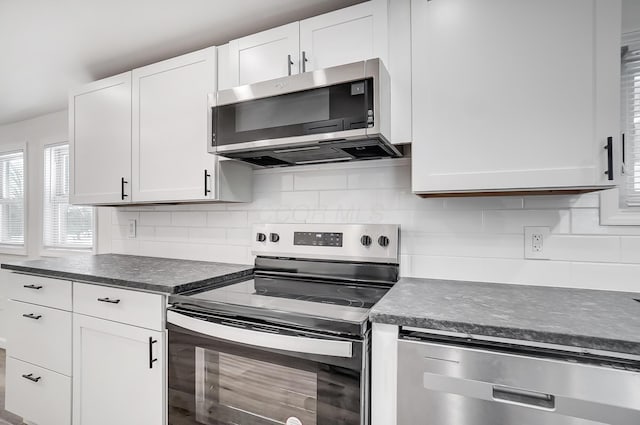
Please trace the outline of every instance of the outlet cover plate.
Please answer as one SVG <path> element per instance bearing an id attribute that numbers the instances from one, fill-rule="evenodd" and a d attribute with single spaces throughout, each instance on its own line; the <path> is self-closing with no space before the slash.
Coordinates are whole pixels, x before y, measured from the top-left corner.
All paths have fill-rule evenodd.
<path id="1" fill-rule="evenodd" d="M 528 259 L 550 259 L 549 253 L 550 231 L 550 227 L 530 226 L 524 227 L 524 239 L 525 243 L 524 250 L 524 257 Z"/>
<path id="2" fill-rule="evenodd" d="M 132 239 L 136 238 L 137 234 L 137 224 L 136 219 L 129 219 L 128 222 L 128 238 Z"/>

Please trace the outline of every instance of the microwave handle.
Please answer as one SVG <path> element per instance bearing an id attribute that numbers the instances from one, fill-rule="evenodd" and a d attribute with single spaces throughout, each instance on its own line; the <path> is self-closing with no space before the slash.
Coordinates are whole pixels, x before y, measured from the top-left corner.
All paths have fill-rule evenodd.
<path id="1" fill-rule="evenodd" d="M 349 358 L 353 356 L 352 342 L 296 336 L 284 335 L 239 328 L 206 321 L 168 310 L 167 315 L 167 322 L 190 331 L 216 338 L 257 347 L 274 349 L 299 353 L 321 355 L 334 357 Z"/>

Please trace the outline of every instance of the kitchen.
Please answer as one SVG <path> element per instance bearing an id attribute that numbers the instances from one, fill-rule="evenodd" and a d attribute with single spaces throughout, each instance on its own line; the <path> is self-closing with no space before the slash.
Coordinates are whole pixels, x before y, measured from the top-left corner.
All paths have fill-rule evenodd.
<path id="1" fill-rule="evenodd" d="M 113 191 L 114 196 L 130 195 L 135 199 L 131 206 L 97 207 L 95 213 L 94 253 L 101 254 L 108 253 L 247 265 L 253 267 L 256 256 L 254 227 L 268 223 L 293 224 L 329 223 L 398 224 L 400 228 L 400 243 L 398 251 L 399 276 L 406 278 L 424 278 L 497 284 L 501 283 L 550 287 L 577 288 L 624 292 L 638 292 L 637 280 L 640 257 L 638 226 L 623 224 L 634 224 L 627 214 L 617 213 L 616 202 L 611 203 L 612 190 L 579 194 L 547 194 L 534 196 L 530 193 L 521 193 L 511 196 L 473 196 L 469 193 L 463 197 L 418 197 L 413 193 L 433 191 L 427 183 L 434 182 L 442 188 L 457 191 L 455 184 L 475 184 L 479 187 L 467 187 L 470 192 L 489 191 L 492 182 L 501 178 L 502 183 L 515 179 L 527 180 L 523 175 L 497 176 L 484 170 L 454 179 L 432 178 L 426 172 L 451 165 L 444 160 L 431 159 L 426 151 L 418 146 L 419 136 L 440 138 L 446 129 L 461 127 L 455 137 L 463 141 L 468 135 L 463 125 L 452 123 L 451 118 L 461 121 L 456 114 L 469 114 L 469 110 L 456 109 L 456 98 L 467 90 L 470 110 L 484 113 L 486 125 L 473 121 L 465 121 L 470 129 L 487 131 L 477 138 L 477 144 L 491 143 L 489 135 L 495 129 L 497 143 L 502 143 L 504 150 L 497 149 L 495 145 L 486 144 L 486 151 L 503 153 L 493 160 L 469 143 L 463 146 L 469 159 L 482 158 L 487 167 L 506 171 L 529 165 L 513 157 L 513 148 L 522 149 L 522 143 L 517 139 L 529 140 L 549 133 L 553 129 L 563 134 L 551 140 L 567 140 L 566 145 L 573 149 L 582 142 L 570 134 L 576 129 L 567 123 L 580 122 L 590 105 L 585 104 L 575 115 L 567 115 L 565 107 L 581 95 L 574 92 L 584 85 L 584 79 L 548 75 L 538 70 L 540 80 L 547 79 L 552 82 L 566 84 L 568 88 L 559 94 L 552 91 L 536 97 L 539 101 L 553 99 L 557 107 L 531 123 L 532 116 L 527 116 L 527 126 L 522 128 L 521 123 L 505 123 L 505 129 L 494 128 L 496 120 L 491 114 L 509 112 L 505 102 L 513 97 L 493 98 L 498 106 L 494 109 L 480 111 L 485 94 L 481 89 L 443 78 L 441 73 L 453 72 L 446 66 L 439 67 L 429 64 L 434 73 L 428 72 L 424 61 L 432 59 L 419 55 L 417 40 L 428 40 L 429 28 L 415 24 L 420 11 L 427 13 L 425 8 L 444 7 L 440 12 L 455 13 L 439 17 L 453 19 L 462 7 L 471 7 L 470 2 L 447 0 L 405 2 L 392 0 L 387 11 L 387 24 L 379 24 L 377 10 L 366 15 L 375 17 L 365 22 L 378 29 L 375 33 L 380 39 L 369 43 L 373 46 L 385 45 L 376 56 L 381 57 L 391 76 L 391 123 L 390 136 L 393 146 L 403 146 L 404 158 L 271 168 L 255 168 L 246 176 L 239 178 L 238 191 L 249 192 L 250 202 L 198 202 L 180 203 L 169 197 L 169 183 L 162 179 L 163 167 L 156 167 L 155 174 L 146 190 L 132 178 L 133 169 L 115 171 L 128 178 L 123 192 L 119 174 Z M 66 85 L 62 105 L 67 105 L 67 90 L 82 90 L 82 84 L 118 75 L 133 69 L 141 82 L 145 76 L 154 74 L 154 66 L 160 66 L 163 60 L 177 59 L 183 54 L 217 45 L 217 75 L 218 90 L 247 84 L 239 70 L 231 72 L 229 67 L 220 67 L 221 59 L 232 51 L 238 54 L 247 46 L 259 45 L 259 37 L 249 37 L 271 28 L 281 28 L 296 22 L 298 34 L 297 60 L 293 60 L 292 75 L 302 71 L 302 52 L 309 53 L 309 49 L 304 46 L 303 23 L 325 25 L 332 11 L 351 6 L 352 2 L 311 2 L 308 9 L 288 3 L 288 13 L 267 14 L 264 22 L 260 21 L 258 12 L 254 21 L 234 19 L 234 23 L 242 21 L 236 28 L 227 28 L 227 38 L 222 34 L 202 35 L 210 39 L 200 39 L 192 44 L 166 41 L 168 50 L 163 51 L 161 42 L 148 40 L 145 48 L 130 49 L 126 54 L 111 51 L 109 58 L 119 53 L 118 62 L 105 66 L 102 51 L 95 52 L 94 67 L 103 62 L 103 67 L 90 76 L 84 76 L 72 85 Z M 6 243 L 2 252 L 18 254 L 3 256 L 2 262 L 11 263 L 27 259 L 59 256 L 62 250 L 49 248 L 44 241 L 45 226 L 43 222 L 45 171 L 42 166 L 45 158 L 44 148 L 68 142 L 70 138 L 68 112 L 65 106 L 54 108 L 17 119 L 13 117 L 5 120 L 7 124 L 0 126 L 0 143 L 10 145 L 26 142 L 27 156 L 26 202 L 25 237 L 22 246 Z M 561 37 L 556 48 L 547 54 L 534 49 L 541 44 L 527 39 L 526 34 L 521 39 L 513 36 L 519 42 L 529 42 L 531 48 L 524 50 L 536 61 L 539 54 L 567 69 L 575 69 L 566 61 L 571 60 L 578 64 L 594 58 L 584 49 L 586 43 L 580 36 L 594 29 L 578 23 L 593 22 L 590 7 L 575 14 L 576 34 L 564 34 L 557 28 L 566 28 L 555 21 L 548 24 L 554 29 L 546 32 L 550 40 L 545 40 L 545 47 L 555 37 Z M 564 160 L 549 165 L 561 164 L 557 169 L 548 169 L 544 176 L 533 176 L 529 187 L 538 189 L 559 186 L 574 189 L 585 184 L 557 183 L 565 178 L 559 168 L 578 168 L 590 159 L 607 170 L 607 151 L 601 148 L 607 143 L 605 137 L 598 144 L 598 156 L 588 153 L 574 155 L 578 160 L 571 162 L 559 142 L 555 153 Z M 489 77 L 497 70 L 489 64 L 480 62 L 473 49 L 464 46 L 472 46 L 472 41 L 464 38 L 465 42 L 455 52 L 461 57 L 451 57 L 453 51 L 448 43 L 461 43 L 456 37 L 444 40 L 440 51 L 435 44 L 435 54 L 447 57 L 451 68 L 463 63 L 474 63 L 480 78 L 487 78 L 487 85 L 500 83 Z M 391 424 L 396 420 L 392 405 L 389 411 L 375 413 L 376 400 L 395 400 L 395 384 L 386 386 L 393 390 L 389 393 L 376 384 L 376 340 L 374 335 L 372 402 L 372 423 Z M 636 1 L 623 1 L 622 33 L 627 34 L 640 30 L 640 12 Z M 431 90 L 437 98 L 431 77 L 456 95 L 450 99 L 440 96 L 438 103 L 444 112 L 427 108 L 435 104 L 416 97 L 417 90 Z M 101 156 L 75 164 L 85 168 L 86 176 L 90 176 L 90 170 L 100 170 L 100 159 L 114 169 L 122 165 L 115 160 L 106 160 L 112 151 L 101 152 Z M 130 156 L 140 155 L 137 162 L 144 165 L 144 131 L 134 132 L 128 140 L 137 139 L 138 153 L 132 152 Z M 493 33 L 478 33 L 486 37 L 478 37 L 478 44 L 486 43 L 489 38 L 502 48 L 514 47 L 504 41 L 497 43 L 505 37 L 498 31 L 496 40 Z M 384 337 L 394 332 L 392 323 L 378 342 L 391 344 L 382 351 L 388 356 L 398 352 L 397 346 Z M 491 13 L 483 15 L 481 10 L 473 9 L 473 14 L 486 20 L 478 24 L 493 22 L 498 29 L 512 26 L 491 21 Z M 435 114 L 442 122 L 441 126 L 429 121 L 433 133 L 425 133 L 426 127 L 422 126 L 426 116 Z M 554 55 L 569 51 L 566 46 L 579 44 L 583 49 L 563 60 Z M 194 163 L 191 167 L 197 171 L 197 196 L 201 194 L 202 170 L 209 167 Z M 531 96 L 544 89 L 531 83 L 535 75 L 526 75 L 529 86 L 524 95 Z M 103 183 L 101 179 L 86 177 L 84 187 L 88 191 Z M 153 196 L 154 191 L 171 203 L 157 204 L 145 200 L 144 196 Z M 578 2 L 566 1 L 566 8 L 555 9 L 559 20 L 566 16 L 569 6 L 577 7 Z M 0 338 L 10 333 L 11 321 L 4 319 L 0 322 Z M 384 366 L 385 378 L 394 381 L 393 367 L 389 363 Z M 486 7 L 506 11 L 504 2 L 487 2 Z M 132 128 L 142 128 L 143 117 L 134 118 L 129 114 Z M 437 146 L 438 158 L 451 158 L 452 152 Z M 606 76 L 615 66 L 603 62 L 604 69 L 594 74 Z M 460 167 L 475 171 L 473 163 L 460 158 Z M 208 131 L 206 123 L 193 131 L 197 138 Z M 618 131 L 608 133 L 614 137 L 614 153 L 620 145 Z M 76 317 L 75 306 L 57 308 Z M 523 66 L 532 66 L 526 55 L 517 55 Z M 533 235 L 541 235 L 542 246 L 533 247 Z M 522 132 L 525 128 L 533 133 L 539 125 L 540 131 L 529 139 Z M 522 80 L 505 80 L 504 84 L 513 87 L 522 84 Z M 81 204 L 115 204 L 113 200 L 100 202 L 94 199 Z M 281 63 L 278 55 L 278 65 L 287 73 L 287 54 Z M 309 55 L 306 72 L 313 69 L 315 57 Z M 0 304 L 3 316 L 8 310 L 9 301 L 3 300 Z M 479 54 L 490 54 L 506 60 L 499 52 L 482 50 Z M 165 326 L 161 323 L 148 326 L 162 333 Z M 531 7 L 526 13 L 540 13 L 544 8 Z M 145 165 L 154 168 L 152 151 Z M 212 161 L 213 155 L 203 152 L 204 161 Z M 8 282 L 13 275 L 3 269 L 3 276 Z M 411 61 L 411 43 L 406 42 L 413 37 L 414 56 Z M 377 247 L 379 234 L 375 234 L 371 246 Z M 607 119 L 612 108 L 607 108 L 601 115 Z M 554 115 L 564 111 L 561 121 L 555 120 Z M 526 151 L 522 156 L 530 155 L 535 161 L 535 152 Z M 524 16 L 526 2 L 518 2 Z M 1 16 L 11 16 L 12 7 L 7 5 L 7 13 Z M 341 59 L 338 54 L 338 64 L 355 61 Z M 433 307 L 426 298 L 420 305 Z M 494 308 L 499 309 L 502 304 L 496 298 Z M 516 305 L 513 309 L 525 311 L 523 305 Z M 536 31 L 536 25 L 525 27 L 529 31 Z M 168 124 L 163 129 L 167 134 L 172 130 Z M 406 149 L 406 142 L 412 141 L 412 149 Z M 633 139 L 630 132 L 626 141 L 629 145 Z M 423 19 L 436 19 L 431 15 L 424 15 Z M 520 100 L 518 107 L 526 107 L 525 102 Z M 468 33 L 460 32 L 460 37 L 469 37 Z M 146 117 L 152 121 L 154 110 Z M 414 120 L 411 119 L 412 96 Z M 575 176 L 568 176 L 568 181 L 575 181 Z M 336 50 L 322 45 L 314 47 Z M 509 9 L 509 13 L 517 13 L 517 9 Z M 612 160 L 620 160 L 617 152 Z M 489 289 L 502 287 L 490 284 Z M 523 71 L 515 64 L 513 70 Z M 617 312 L 626 311 L 619 305 Z M 523 24 L 529 21 L 519 16 Z M 592 7 L 601 6 L 597 0 Z M 77 294 L 74 287 L 73 303 Z M 207 28 L 207 34 L 216 32 Z M 10 347 L 10 338 L 4 344 Z M 100 132 L 109 131 L 102 126 Z M 616 162 L 615 171 L 621 167 Z M 414 71 L 408 77 L 406 71 Z M 417 113 L 421 121 L 414 119 Z M 153 182 L 161 182 L 154 188 Z M 65 376 L 75 375 L 68 371 Z M 144 51 L 153 47 L 155 51 Z M 470 32 L 478 27 L 471 26 Z M 505 168 L 505 161 L 511 162 Z M 244 172 L 240 166 L 240 176 Z M 545 178 L 555 180 L 545 182 Z M 5 284 L 0 290 L 6 290 Z"/>

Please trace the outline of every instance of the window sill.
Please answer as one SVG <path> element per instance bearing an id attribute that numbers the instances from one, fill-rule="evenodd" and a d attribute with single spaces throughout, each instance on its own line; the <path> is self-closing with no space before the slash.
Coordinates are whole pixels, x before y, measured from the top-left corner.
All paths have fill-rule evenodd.
<path id="1" fill-rule="evenodd" d="M 640 225 L 640 208 L 628 209 L 620 208 L 619 203 L 620 195 L 619 190 L 616 188 L 600 192 L 600 225 L 617 226 L 636 226 Z"/>
<path id="2" fill-rule="evenodd" d="M 26 247 L 22 246 L 16 246 L 4 245 L 0 245 L 0 254 L 13 255 L 22 256 L 26 256 L 27 252 Z"/>
<path id="3" fill-rule="evenodd" d="M 90 255 L 94 254 L 94 249 L 92 248 L 75 249 L 69 248 L 41 248 L 39 255 L 42 257 L 61 257 L 75 255 Z"/>

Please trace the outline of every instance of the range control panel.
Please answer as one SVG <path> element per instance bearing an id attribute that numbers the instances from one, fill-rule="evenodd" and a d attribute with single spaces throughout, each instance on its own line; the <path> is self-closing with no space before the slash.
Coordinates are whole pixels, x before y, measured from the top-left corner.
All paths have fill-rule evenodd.
<path id="1" fill-rule="evenodd" d="M 294 232 L 294 245 L 311 246 L 329 246 L 342 247 L 343 233 L 321 232 Z"/>
<path id="2" fill-rule="evenodd" d="M 398 248 L 399 244 L 399 226 L 382 224 L 308 224 L 256 224 L 253 229 L 254 239 L 252 249 L 254 255 L 282 257 L 354 261 L 388 263 L 397 264 L 399 260 Z"/>

